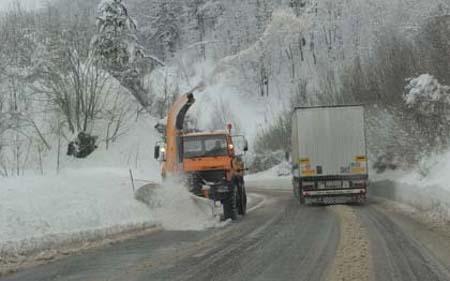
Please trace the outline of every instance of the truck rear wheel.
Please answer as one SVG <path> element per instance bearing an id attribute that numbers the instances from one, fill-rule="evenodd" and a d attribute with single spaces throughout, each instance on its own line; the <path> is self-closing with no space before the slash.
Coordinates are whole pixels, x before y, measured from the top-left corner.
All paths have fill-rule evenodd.
<path id="1" fill-rule="evenodd" d="M 227 193 L 225 200 L 224 198 L 223 204 L 224 218 L 225 220 L 229 219 L 236 220 L 238 216 L 238 193 L 237 186 L 238 185 L 234 184 L 232 186 L 232 190 Z"/>
<path id="2" fill-rule="evenodd" d="M 238 185 L 238 211 L 239 215 L 245 215 L 246 213 L 247 203 L 247 199 L 246 190 L 243 182 L 240 182 Z"/>

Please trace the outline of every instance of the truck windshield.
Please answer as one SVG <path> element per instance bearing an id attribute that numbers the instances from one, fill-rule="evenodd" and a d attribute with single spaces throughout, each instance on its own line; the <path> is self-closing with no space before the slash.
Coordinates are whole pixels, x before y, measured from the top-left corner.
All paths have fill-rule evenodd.
<path id="1" fill-rule="evenodd" d="M 212 135 L 210 136 L 194 136 L 184 137 L 183 143 L 184 153 L 184 158 L 192 158 L 210 156 L 226 156 L 228 152 L 227 149 L 227 143 L 225 135 Z"/>

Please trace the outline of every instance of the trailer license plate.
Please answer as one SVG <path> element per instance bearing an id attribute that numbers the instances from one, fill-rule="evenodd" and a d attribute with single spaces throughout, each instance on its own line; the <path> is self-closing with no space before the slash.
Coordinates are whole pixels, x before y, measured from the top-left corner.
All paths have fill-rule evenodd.
<path id="1" fill-rule="evenodd" d="M 326 187 L 339 188 L 341 188 L 341 181 L 330 181 L 326 182 Z"/>

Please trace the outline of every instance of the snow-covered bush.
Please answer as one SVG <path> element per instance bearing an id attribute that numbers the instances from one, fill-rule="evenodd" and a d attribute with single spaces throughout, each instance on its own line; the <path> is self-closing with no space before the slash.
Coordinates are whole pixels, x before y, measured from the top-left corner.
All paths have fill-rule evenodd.
<path id="1" fill-rule="evenodd" d="M 254 147 L 257 154 L 263 154 L 269 151 L 275 151 L 280 150 L 289 151 L 291 146 L 291 120 L 289 112 L 286 112 L 276 118 L 272 125 L 269 126 L 269 127 L 258 132 L 255 139 Z"/>
<path id="2" fill-rule="evenodd" d="M 257 132 L 254 142 L 254 156 L 251 163 L 251 169 L 255 171 L 261 171 L 266 170 L 279 164 L 286 159 L 286 153 L 290 152 L 291 142 L 291 120 L 289 112 L 285 112 L 278 116 L 270 126 Z"/>
<path id="3" fill-rule="evenodd" d="M 283 150 L 272 151 L 268 150 L 263 153 L 257 153 L 249 157 L 248 161 L 250 162 L 250 172 L 259 172 L 267 170 L 285 161 L 286 156 L 286 152 Z"/>
<path id="4" fill-rule="evenodd" d="M 448 118 L 450 107 L 450 86 L 440 85 L 439 81 L 429 74 L 422 74 L 416 78 L 410 79 L 405 89 L 404 101 L 409 108 L 416 110 L 419 114 L 430 117 L 433 116 L 439 116 Z"/>

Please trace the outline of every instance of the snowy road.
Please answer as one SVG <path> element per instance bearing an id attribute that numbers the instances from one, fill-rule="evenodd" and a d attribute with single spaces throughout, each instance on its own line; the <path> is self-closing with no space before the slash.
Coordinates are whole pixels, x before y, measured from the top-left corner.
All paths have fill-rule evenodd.
<path id="1" fill-rule="evenodd" d="M 363 206 L 300 207 L 289 192 L 283 191 L 259 190 L 255 191 L 265 197 L 264 205 L 252 211 L 244 219 L 223 228 L 200 231 L 165 231 L 92 250 L 51 263 L 22 271 L 0 280 L 27 280 L 31 281 L 50 280 L 118 280 L 228 280 L 415 280 L 450 280 L 450 236 L 446 236 L 384 206 L 374 200 Z"/>

